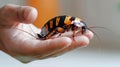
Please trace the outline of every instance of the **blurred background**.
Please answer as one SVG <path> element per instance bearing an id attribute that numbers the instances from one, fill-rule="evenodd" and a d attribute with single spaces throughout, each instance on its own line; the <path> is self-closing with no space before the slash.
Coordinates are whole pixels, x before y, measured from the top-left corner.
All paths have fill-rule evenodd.
<path id="1" fill-rule="evenodd" d="M 97 33 L 100 38 L 100 40 L 95 36 L 91 41 L 89 46 L 84 48 L 79 48 L 65 54 L 56 58 L 52 58 L 43 60 L 34 61 L 30 63 L 26 64 L 24 64 L 20 62 L 13 58 L 1 51 L 0 54 L 0 63 L 2 66 L 3 67 L 120 67 L 120 0 L 0 0 L 0 6 L 2 6 L 9 3 L 21 5 L 30 5 L 38 9 L 39 14 L 38 18 L 35 22 L 34 24 L 38 27 L 41 27 L 44 23 L 45 22 L 51 18 L 58 15 L 71 15 L 73 16 L 82 18 L 86 23 L 89 26 L 87 27 L 97 26 L 104 27 L 109 29 L 111 30 L 102 29 L 95 29 L 94 27 L 93 31 L 95 31 Z"/>

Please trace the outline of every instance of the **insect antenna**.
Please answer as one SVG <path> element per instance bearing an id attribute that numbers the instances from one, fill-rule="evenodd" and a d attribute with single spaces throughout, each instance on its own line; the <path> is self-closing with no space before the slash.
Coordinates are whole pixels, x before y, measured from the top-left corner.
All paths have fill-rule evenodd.
<path id="1" fill-rule="evenodd" d="M 99 36 L 98 37 L 97 33 L 92 30 L 94 28 L 100 29 L 104 29 L 111 32 L 113 31 L 109 29 L 104 27 L 97 26 L 93 26 L 88 28 L 86 28 L 95 34 L 95 36 L 99 39 L 97 40 L 101 40 Z"/>
<path id="2" fill-rule="evenodd" d="M 111 32 L 113 31 L 105 27 L 95 26 L 93 26 L 88 28 L 93 28 L 104 29 Z"/>
<path id="3" fill-rule="evenodd" d="M 90 30 L 93 34 L 94 32 L 94 34 L 100 42 L 101 40 L 97 33 L 92 30 L 90 26 L 89 28 L 86 29 Z"/>
<path id="4" fill-rule="evenodd" d="M 33 30 L 30 24 L 29 26 L 33 34 L 36 34 Z"/>

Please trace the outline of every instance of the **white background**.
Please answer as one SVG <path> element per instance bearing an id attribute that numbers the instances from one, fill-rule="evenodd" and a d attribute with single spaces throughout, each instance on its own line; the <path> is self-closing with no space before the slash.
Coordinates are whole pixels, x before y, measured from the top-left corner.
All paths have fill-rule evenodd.
<path id="1" fill-rule="evenodd" d="M 43 60 L 34 61 L 30 63 L 26 64 L 24 64 L 18 61 L 6 54 L 2 52 L 0 52 L 0 62 L 1 66 L 0 67 L 120 67 L 120 12 L 117 7 L 118 3 L 120 3 L 120 1 L 118 0 L 61 0 L 60 4 L 61 6 L 61 14 L 70 15 L 80 17 L 85 21 L 88 26 L 88 27 L 93 26 L 99 26 L 107 28 L 111 30 L 112 31 L 108 31 L 104 29 L 95 29 L 93 30 L 97 33 L 101 40 L 98 40 L 95 36 L 91 41 L 90 45 L 87 47 L 83 48 L 79 48 L 75 50 L 65 54 L 56 58 L 47 59 Z M 8 3 L 13 3 L 23 5 L 25 4 L 24 0 L 0 0 L 0 6 L 1 6 Z"/>

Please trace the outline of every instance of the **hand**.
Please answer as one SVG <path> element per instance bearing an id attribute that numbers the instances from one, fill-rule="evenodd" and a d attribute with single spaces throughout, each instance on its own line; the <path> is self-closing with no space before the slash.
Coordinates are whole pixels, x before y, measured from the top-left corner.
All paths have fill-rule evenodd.
<path id="1" fill-rule="evenodd" d="M 90 40 L 93 36 L 93 33 L 91 31 L 87 30 L 85 34 L 82 35 L 78 33 L 74 38 L 75 38 L 75 41 L 74 41 L 72 36 L 72 32 L 69 32 L 62 34 L 62 36 L 52 39 L 44 40 L 39 40 L 34 37 L 29 34 L 31 34 L 35 36 L 35 34 L 40 32 L 40 29 L 36 28 L 35 26 L 31 24 L 35 20 L 37 16 L 37 12 L 35 8 L 28 6 L 21 6 L 9 4 L 1 8 L 0 9 L 0 42 L 0 50 L 4 51 L 5 52 L 15 58 L 22 62 L 26 63 L 34 60 L 47 58 L 52 57 L 54 57 L 76 48 L 79 47 L 87 46 L 89 43 L 89 38 Z M 23 32 L 26 31 L 30 33 Z M 34 31 L 35 33 L 33 33 Z M 19 30 L 20 29 L 22 30 Z"/>

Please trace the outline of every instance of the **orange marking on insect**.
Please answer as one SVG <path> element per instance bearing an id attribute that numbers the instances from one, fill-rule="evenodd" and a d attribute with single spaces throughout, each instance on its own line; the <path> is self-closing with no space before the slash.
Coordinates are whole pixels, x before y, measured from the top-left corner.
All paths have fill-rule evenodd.
<path id="1" fill-rule="evenodd" d="M 70 25 L 71 23 L 71 19 L 70 21 L 71 16 L 67 16 L 65 19 L 64 23 L 67 25 Z"/>
<path id="2" fill-rule="evenodd" d="M 48 29 L 48 24 L 45 25 L 46 29 L 47 31 Z"/>
<path id="3" fill-rule="evenodd" d="M 50 21 L 50 28 L 54 27 L 53 26 L 53 21 Z"/>
<path id="4" fill-rule="evenodd" d="M 57 32 L 62 33 L 66 32 L 65 31 L 65 29 L 61 27 L 58 27 L 57 30 Z"/>
<path id="5" fill-rule="evenodd" d="M 46 36 L 46 39 L 48 39 L 57 31 L 55 30 L 54 30 Z"/>
<path id="6" fill-rule="evenodd" d="M 57 19 L 56 17 L 56 26 L 58 26 L 60 20 L 59 16 Z"/>

